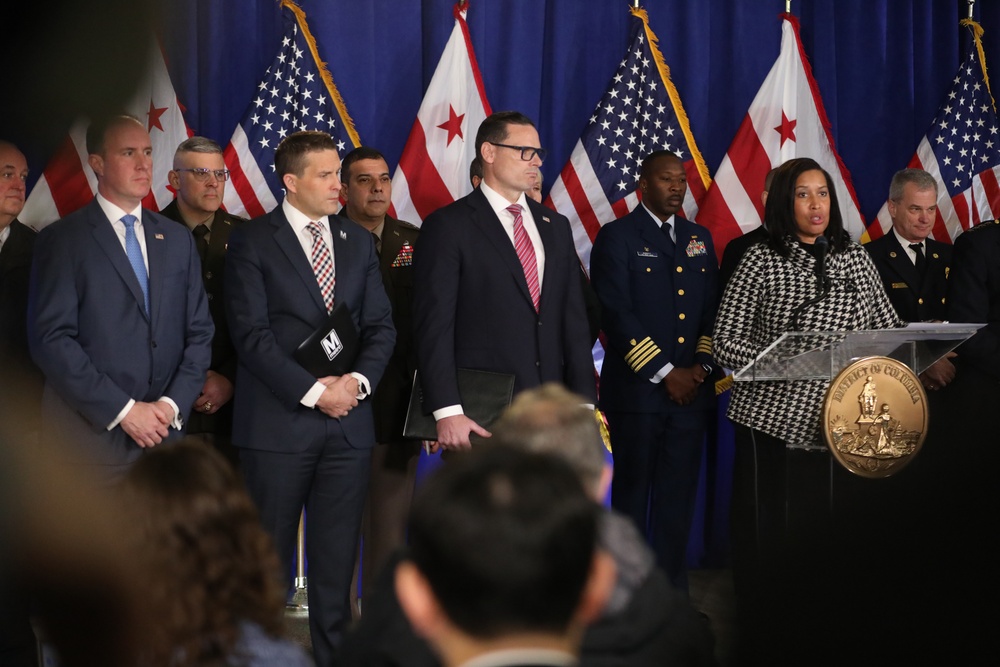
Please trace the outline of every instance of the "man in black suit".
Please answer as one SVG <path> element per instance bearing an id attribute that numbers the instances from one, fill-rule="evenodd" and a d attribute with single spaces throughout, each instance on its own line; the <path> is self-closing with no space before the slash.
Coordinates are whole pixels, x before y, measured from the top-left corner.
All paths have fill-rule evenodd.
<path id="1" fill-rule="evenodd" d="M 236 451 L 231 442 L 232 424 L 232 400 L 236 370 L 236 357 L 225 315 L 223 292 L 225 257 L 231 230 L 245 219 L 229 214 L 221 208 L 229 172 L 225 167 L 221 148 L 215 141 L 202 137 L 193 137 L 181 143 L 175 151 L 173 167 L 168 176 L 171 185 L 177 193 L 176 199 L 161 211 L 163 215 L 185 225 L 193 233 L 201 264 L 201 274 L 215 331 L 212 343 L 212 360 L 201 392 L 193 407 L 186 429 L 188 435 L 196 437 L 215 447 L 235 464 L 237 460 Z"/>
<path id="2" fill-rule="evenodd" d="M 727 285 L 743 256 L 750 247 L 758 243 L 765 242 L 768 237 L 765 219 L 762 225 L 730 241 L 725 247 L 719 269 L 719 295 L 720 303 Z M 777 168 L 772 168 L 765 177 L 763 190 L 761 194 L 762 211 L 765 206 L 773 178 Z"/>
<path id="3" fill-rule="evenodd" d="M 891 182 L 887 207 L 893 222 L 891 230 L 880 238 L 865 245 L 879 273 L 885 290 L 900 318 L 910 322 L 947 320 L 947 306 L 946 301 L 952 249 L 950 245 L 929 238 L 937 215 L 938 186 L 935 178 L 925 171 L 917 169 L 904 169 L 895 174 Z M 950 383 L 955 377 L 955 367 L 948 356 L 932 366 L 921 375 L 922 382 L 929 390 L 938 390 Z"/>
<path id="4" fill-rule="evenodd" d="M 27 306 L 28 282 L 35 237 L 35 231 L 17 221 L 25 201 L 28 169 L 25 157 L 13 144 L 0 140 L 0 447 L 27 448 L 38 433 L 38 404 L 41 392 L 41 376 L 31 361 L 27 341 Z M 14 667 L 28 667 L 37 664 L 36 642 L 29 620 L 29 607 L 27 597 L 4 578 L 0 583 L 0 663 Z"/>
<path id="5" fill-rule="evenodd" d="M 323 132 L 295 132 L 284 139 L 275 152 L 275 169 L 286 190 L 285 200 L 275 211 L 238 226 L 231 234 L 226 269 L 226 311 L 238 358 L 233 437 L 247 485 L 273 538 L 286 570 L 290 572 L 301 510 L 305 505 L 310 629 L 317 665 L 331 666 L 341 634 L 351 619 L 349 594 L 375 437 L 371 401 L 367 401 L 391 357 L 395 340 L 390 305 L 383 287 L 371 233 L 346 218 L 332 215 L 339 209 L 341 163 L 334 140 Z M 335 305 L 346 308 L 359 334 L 359 347 L 350 372 L 337 376 L 315 376 L 292 357 L 300 344 L 325 326 Z"/>
<path id="6" fill-rule="evenodd" d="M 341 174 L 346 216 L 370 232 L 374 241 L 383 284 L 391 306 L 397 341 L 392 356 L 373 397 L 376 444 L 372 452 L 371 474 L 363 528 L 362 565 L 362 596 L 371 590 L 372 583 L 394 550 L 405 544 L 405 528 L 414 487 L 421 443 L 402 439 L 402 434 L 417 358 L 413 344 L 413 285 L 412 266 L 413 250 L 419 235 L 419 228 L 387 215 L 391 199 L 391 179 L 388 166 L 382 154 L 373 148 L 359 146 L 344 157 Z"/>
<path id="7" fill-rule="evenodd" d="M 75 461 L 100 466 L 100 475 L 117 477 L 148 448 L 183 432 L 183 424 L 203 385 L 210 360 L 213 326 L 208 309 L 193 238 L 173 221 L 140 207 L 152 180 L 152 146 L 145 124 L 132 116 L 118 115 L 93 121 L 87 131 L 88 163 L 96 175 L 98 186 L 94 202 L 43 229 L 37 236 L 29 290 L 29 343 L 34 360 L 46 377 L 42 403 L 43 435 L 60 444 Z"/>
<path id="8" fill-rule="evenodd" d="M 598 547 L 599 506 L 589 498 L 575 472 L 564 460 L 549 454 L 531 453 L 503 445 L 479 449 L 444 466 L 419 490 L 410 520 L 410 558 L 399 565 L 394 575 L 400 603 L 414 630 L 432 644 L 446 667 L 476 663 L 498 667 L 540 665 L 575 666 L 585 625 L 599 616 L 613 588 L 615 569 L 612 559 Z"/>
<path id="9" fill-rule="evenodd" d="M 524 197 L 537 178 L 544 154 L 535 127 L 528 117 L 516 112 L 498 112 L 485 119 L 478 131 L 475 144 L 484 168 L 483 182 L 471 194 L 433 213 L 424 223 L 414 260 L 415 334 L 425 407 L 434 412 L 439 443 L 445 448 L 470 447 L 470 433 L 488 437 L 488 431 L 465 415 L 457 384 L 458 367 L 514 374 L 514 392 L 554 380 L 592 401 L 596 394 L 583 296 L 579 287 L 579 266 L 567 218 Z"/>

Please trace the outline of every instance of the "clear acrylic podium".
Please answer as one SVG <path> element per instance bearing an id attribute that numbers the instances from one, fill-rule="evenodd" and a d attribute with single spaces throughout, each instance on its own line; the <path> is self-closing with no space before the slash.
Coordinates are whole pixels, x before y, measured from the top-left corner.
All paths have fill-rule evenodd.
<path id="1" fill-rule="evenodd" d="M 915 323 L 905 328 L 892 329 L 825 332 L 790 332 L 783 335 L 758 355 L 754 361 L 734 374 L 734 381 L 739 382 L 820 380 L 828 383 L 847 365 L 863 357 L 884 356 L 897 360 L 912 369 L 918 375 L 974 334 L 985 324 L 947 323 Z M 826 449 L 822 442 L 795 442 L 785 438 L 788 448 L 811 449 Z"/>

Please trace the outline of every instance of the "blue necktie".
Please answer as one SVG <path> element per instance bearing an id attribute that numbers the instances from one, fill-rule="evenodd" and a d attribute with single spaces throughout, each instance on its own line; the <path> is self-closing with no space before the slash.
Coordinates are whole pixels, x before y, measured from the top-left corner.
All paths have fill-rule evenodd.
<path id="1" fill-rule="evenodd" d="M 145 312 L 149 316 L 150 308 L 148 277 L 140 245 L 137 238 L 134 227 L 137 218 L 133 215 L 127 214 L 121 219 L 125 227 L 125 247 L 127 256 L 138 281 L 144 297 Z"/>

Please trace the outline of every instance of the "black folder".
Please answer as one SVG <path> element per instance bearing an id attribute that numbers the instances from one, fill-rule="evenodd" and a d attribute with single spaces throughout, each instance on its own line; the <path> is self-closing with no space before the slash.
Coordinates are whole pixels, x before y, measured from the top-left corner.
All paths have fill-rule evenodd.
<path id="1" fill-rule="evenodd" d="M 353 365 L 358 355 L 360 347 L 360 337 L 349 310 L 344 304 L 338 304 L 322 325 L 300 344 L 293 354 L 294 359 L 305 369 L 317 378 L 331 375 L 338 376 L 348 373 L 353 370 Z"/>
<path id="2" fill-rule="evenodd" d="M 488 429 L 511 403 L 514 384 L 514 375 L 459 367 L 457 374 L 458 387 L 464 414 L 481 426 Z M 403 434 L 404 438 L 437 441 L 436 423 L 432 414 L 423 407 L 423 394 L 419 377 L 419 371 L 415 371 L 412 389 L 404 426 Z"/>

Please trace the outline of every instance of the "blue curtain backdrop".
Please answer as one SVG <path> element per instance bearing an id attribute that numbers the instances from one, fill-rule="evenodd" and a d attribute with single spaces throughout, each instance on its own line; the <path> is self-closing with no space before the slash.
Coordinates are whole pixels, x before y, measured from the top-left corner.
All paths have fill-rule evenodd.
<path id="1" fill-rule="evenodd" d="M 826 106 L 838 150 L 850 170 L 866 218 L 872 218 L 883 203 L 891 174 L 906 164 L 938 108 L 968 37 L 957 21 L 966 15 L 966 0 L 794 0 L 791 11 L 800 18 L 803 40 Z M 626 49 L 629 17 L 625 0 L 471 0 L 468 22 L 488 96 L 494 109 L 519 109 L 535 119 L 551 156 L 543 168 L 547 184 L 553 183 Z M 364 142 L 381 149 L 394 169 L 425 90 L 452 27 L 451 0 L 301 0 L 300 4 Z M 643 3 L 688 113 L 696 140 L 712 173 L 719 164 L 741 120 L 778 53 L 783 0 L 653 0 Z M 160 31 L 177 94 L 187 109 L 187 120 L 195 131 L 226 143 L 253 96 L 255 86 L 273 58 L 281 31 L 280 10 L 273 0 L 174 0 L 161 4 Z M 1000 69 L 1000 8 L 995 0 L 979 0 L 974 14 L 984 27 L 987 64 Z"/>

